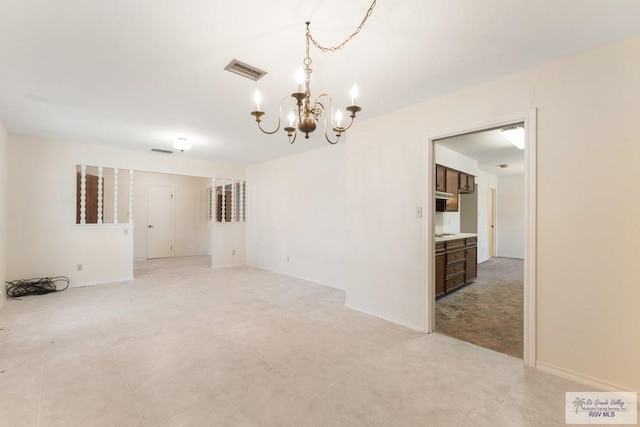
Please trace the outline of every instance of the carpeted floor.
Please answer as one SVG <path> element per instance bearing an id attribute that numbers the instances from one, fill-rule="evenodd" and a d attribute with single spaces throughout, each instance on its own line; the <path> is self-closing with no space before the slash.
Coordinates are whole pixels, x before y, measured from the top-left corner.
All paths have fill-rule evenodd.
<path id="1" fill-rule="evenodd" d="M 523 358 L 523 260 L 506 258 L 493 258 L 488 261 L 478 265 L 478 277 L 474 283 L 436 302 L 436 332 L 437 332 L 519 358 Z"/>

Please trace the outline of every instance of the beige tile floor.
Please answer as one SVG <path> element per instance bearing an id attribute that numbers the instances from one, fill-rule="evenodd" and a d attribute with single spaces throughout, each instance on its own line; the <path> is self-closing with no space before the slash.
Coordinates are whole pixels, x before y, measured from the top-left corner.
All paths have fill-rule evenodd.
<path id="1" fill-rule="evenodd" d="M 439 334 L 426 335 L 344 308 L 344 292 L 252 267 L 210 270 L 207 256 L 138 262 L 135 281 L 72 289 L 61 293 L 7 301 L 0 311 L 0 426 L 436 426 L 519 426 L 564 425 L 564 392 L 588 390 L 583 386 L 524 367 L 523 361 Z"/>

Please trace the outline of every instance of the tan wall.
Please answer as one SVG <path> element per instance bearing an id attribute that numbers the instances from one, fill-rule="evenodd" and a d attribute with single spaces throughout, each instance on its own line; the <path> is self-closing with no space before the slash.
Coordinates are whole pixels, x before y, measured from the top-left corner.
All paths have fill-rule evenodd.
<path id="1" fill-rule="evenodd" d="M 637 194 L 637 163 L 640 158 L 640 78 L 640 37 L 629 40 L 358 123 L 349 133 L 347 148 L 347 223 L 351 248 L 347 268 L 347 305 L 422 329 L 426 318 L 425 227 L 432 219 L 429 211 L 424 220 L 415 219 L 415 207 L 424 204 L 427 185 L 433 185 L 425 170 L 427 139 L 537 108 L 538 184 L 538 263 L 537 360 L 542 365 L 624 388 L 640 390 L 640 369 L 634 369 L 640 359 L 640 288 L 637 277 L 637 243 L 640 239 L 640 198 Z M 387 203 L 391 194 L 395 203 Z"/>

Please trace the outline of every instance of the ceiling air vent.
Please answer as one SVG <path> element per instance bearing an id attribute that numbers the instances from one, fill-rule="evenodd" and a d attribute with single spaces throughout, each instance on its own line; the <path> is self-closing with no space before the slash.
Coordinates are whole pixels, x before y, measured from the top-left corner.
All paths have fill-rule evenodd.
<path id="1" fill-rule="evenodd" d="M 169 150 L 154 148 L 153 147 L 150 151 L 158 153 L 168 154 L 172 154 L 173 152 Z"/>
<path id="2" fill-rule="evenodd" d="M 224 69 L 231 72 L 255 81 L 256 81 L 263 77 L 267 72 L 237 60 L 233 59 Z"/>

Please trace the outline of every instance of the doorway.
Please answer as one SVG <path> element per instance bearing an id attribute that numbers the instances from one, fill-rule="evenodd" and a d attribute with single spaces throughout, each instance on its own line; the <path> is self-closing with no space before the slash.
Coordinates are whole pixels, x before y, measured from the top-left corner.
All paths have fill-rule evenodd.
<path id="1" fill-rule="evenodd" d="M 174 246 L 174 217 L 173 194 L 173 188 L 166 186 L 157 186 L 149 185 L 147 189 L 147 259 L 172 257 Z"/>
<path id="2" fill-rule="evenodd" d="M 495 203 L 496 189 L 489 187 L 488 196 L 488 216 L 487 214 L 488 222 L 488 254 L 489 258 L 495 257 Z"/>
<path id="3" fill-rule="evenodd" d="M 526 146 L 524 150 L 523 175 L 520 196 L 523 200 L 524 209 L 520 210 L 521 224 L 523 231 L 523 240 L 520 244 L 523 249 L 524 261 L 520 261 L 523 282 L 521 294 L 522 298 L 521 309 L 522 321 L 522 357 L 526 365 L 535 366 L 535 289 L 536 277 L 535 273 L 536 195 L 535 163 L 536 164 L 535 150 L 536 111 L 532 110 L 526 113 L 514 114 L 500 120 L 488 121 L 475 126 L 461 129 L 455 132 L 444 133 L 429 138 L 427 147 L 428 181 L 433 184 L 436 177 L 436 146 L 438 141 L 446 138 L 502 128 L 519 123 L 523 124 L 526 137 Z M 483 243 L 478 244 L 478 257 L 482 256 L 487 258 L 491 255 L 500 255 L 500 235 L 499 224 L 500 218 L 498 206 L 500 198 L 498 185 L 487 186 L 485 182 L 484 190 L 487 194 L 484 202 L 479 200 L 478 234 Z M 428 290 L 427 332 L 436 332 L 436 257 L 436 227 L 438 223 L 435 213 L 435 185 L 428 185 L 427 192 L 430 220 L 425 235 L 427 239 L 427 276 Z M 451 233 L 461 232 L 452 228 L 449 222 L 445 220 L 444 225 L 449 228 L 444 232 Z M 489 198 L 491 198 L 492 212 L 489 216 Z"/>

